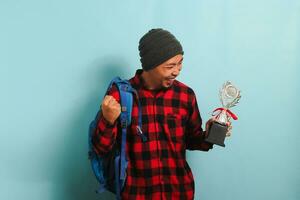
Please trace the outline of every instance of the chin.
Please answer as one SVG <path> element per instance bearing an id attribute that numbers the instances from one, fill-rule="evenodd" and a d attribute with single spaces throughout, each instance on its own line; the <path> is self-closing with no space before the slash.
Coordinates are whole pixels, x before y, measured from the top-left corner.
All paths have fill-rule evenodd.
<path id="1" fill-rule="evenodd" d="M 166 88 L 168 88 L 172 86 L 174 84 L 165 84 L 161 87 Z"/>

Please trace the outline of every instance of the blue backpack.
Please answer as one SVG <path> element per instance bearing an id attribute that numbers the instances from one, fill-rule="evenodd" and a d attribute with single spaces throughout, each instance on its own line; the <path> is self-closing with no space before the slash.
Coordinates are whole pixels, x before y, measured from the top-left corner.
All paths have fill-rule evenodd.
<path id="1" fill-rule="evenodd" d="M 124 186 L 125 181 L 126 177 L 126 172 L 128 161 L 125 154 L 126 140 L 126 136 L 127 128 L 131 123 L 131 117 L 133 102 L 133 95 L 136 95 L 139 109 L 137 132 L 141 137 L 143 142 L 147 141 L 146 137 L 141 130 L 142 120 L 140 104 L 138 99 L 138 95 L 136 91 L 131 85 L 128 80 L 123 80 L 119 77 L 115 77 L 110 83 L 107 89 L 107 93 L 111 88 L 114 83 L 117 87 L 120 95 L 121 113 L 118 119 L 122 130 L 121 140 L 121 144 L 116 142 L 113 147 L 112 150 L 103 156 L 98 155 L 93 149 L 92 140 L 92 136 L 96 129 L 97 125 L 99 121 L 101 110 L 99 110 L 94 120 L 90 123 L 89 130 L 89 158 L 91 162 L 93 172 L 100 185 L 98 190 L 95 191 L 100 194 L 106 190 L 116 194 L 116 199 L 121 200 L 121 192 Z"/>

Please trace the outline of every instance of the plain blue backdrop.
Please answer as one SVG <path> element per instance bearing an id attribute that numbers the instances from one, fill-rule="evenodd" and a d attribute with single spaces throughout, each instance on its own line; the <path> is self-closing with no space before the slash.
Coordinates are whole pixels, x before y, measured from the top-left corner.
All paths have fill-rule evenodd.
<path id="1" fill-rule="evenodd" d="M 146 1 L 54 0 L 0 0 L 0 106 L 1 110 L 0 123 L 0 199 L 7 200 L 23 199 L 34 200 L 59 200 L 112 199 L 112 195 L 106 193 L 99 196 L 94 193 L 97 183 L 92 173 L 87 155 L 87 134 L 88 126 L 98 109 L 109 80 L 116 75 L 129 79 L 140 66 L 138 51 L 138 42 L 141 36 L 152 28 L 162 27 L 172 32 L 182 44 L 185 52 L 184 59 L 184 67 L 179 79 L 194 89 L 204 122 L 210 118 L 210 113 L 214 108 L 219 107 L 218 90 L 226 80 L 230 80 L 242 90 L 242 97 L 238 106 L 231 110 L 239 116 L 239 121 L 234 121 L 232 136 L 225 141 L 227 147 L 223 148 L 216 146 L 211 152 L 188 151 L 188 161 L 193 171 L 196 184 L 196 200 L 262 200 L 266 199 L 279 200 L 300 200 L 300 163 L 299 159 L 300 147 L 299 115 L 300 85 L 300 1 L 284 0 L 214 0 L 182 1 L 160 0 Z"/>

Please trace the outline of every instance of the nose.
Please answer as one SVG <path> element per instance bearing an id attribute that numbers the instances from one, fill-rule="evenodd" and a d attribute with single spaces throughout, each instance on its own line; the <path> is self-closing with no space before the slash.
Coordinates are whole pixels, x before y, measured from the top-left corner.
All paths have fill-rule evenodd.
<path id="1" fill-rule="evenodd" d="M 173 76 L 178 76 L 180 72 L 180 67 L 178 64 L 174 69 L 172 73 Z"/>
<path id="2" fill-rule="evenodd" d="M 175 77 L 179 75 L 179 70 L 174 70 L 172 74 L 174 77 L 175 75 Z"/>

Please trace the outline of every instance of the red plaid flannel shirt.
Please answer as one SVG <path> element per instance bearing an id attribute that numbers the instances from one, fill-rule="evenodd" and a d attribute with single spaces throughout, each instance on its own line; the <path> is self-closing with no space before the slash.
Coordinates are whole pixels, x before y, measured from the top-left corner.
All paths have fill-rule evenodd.
<path id="1" fill-rule="evenodd" d="M 131 200 L 136 199 L 141 200 L 152 199 L 156 200 L 163 199 L 182 200 L 189 199 L 194 199 L 194 179 L 190 168 L 186 160 L 186 149 L 207 151 L 212 148 L 212 145 L 204 141 L 204 132 L 201 127 L 202 121 L 198 108 L 195 94 L 192 89 L 180 82 L 175 80 L 172 86 L 166 89 L 154 93 L 148 90 L 144 87 L 144 83 L 141 77 L 142 70 L 137 70 L 136 75 L 129 81 L 138 92 L 139 97 L 142 109 L 142 128 L 143 132 L 148 138 L 148 142 L 143 142 L 136 129 L 138 122 L 138 107 L 136 102 L 134 102 L 132 113 L 132 123 L 127 132 L 126 154 L 129 161 L 127 171 L 127 175 L 124 188 L 122 191 L 122 199 L 127 199 Z M 101 155 L 106 153 L 111 150 L 116 140 L 120 139 L 121 132 L 118 120 L 114 125 L 110 125 L 102 116 L 93 137 L 93 144 L 96 152 Z M 108 94 L 113 96 L 117 101 L 120 101 L 120 96 L 115 86 Z"/>

